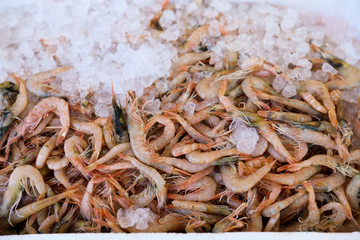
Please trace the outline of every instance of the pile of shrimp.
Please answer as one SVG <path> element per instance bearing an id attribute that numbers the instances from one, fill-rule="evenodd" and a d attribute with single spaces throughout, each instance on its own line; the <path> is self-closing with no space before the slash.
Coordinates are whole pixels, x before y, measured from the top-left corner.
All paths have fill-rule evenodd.
<path id="1" fill-rule="evenodd" d="M 327 62 L 337 69 L 337 74 L 329 74 L 329 82 L 303 79 L 299 84 L 296 97 L 291 98 L 282 97 L 271 86 L 275 77 L 291 80 L 277 67 L 263 59 L 252 58 L 238 66 L 238 53 L 227 52 L 223 70 L 216 70 L 209 63 L 210 52 L 200 46 L 201 36 L 208 33 L 208 26 L 204 25 L 195 30 L 185 43 L 182 54 L 174 63 L 167 91 L 159 87 L 162 79 L 147 88 L 141 97 L 129 91 L 126 105 L 120 107 L 113 93 L 112 114 L 110 118 L 98 118 L 94 116 L 91 102 L 85 99 L 79 105 L 73 106 L 55 89 L 48 84 L 58 73 L 72 69 L 65 67 L 51 70 L 31 76 L 26 81 L 13 74 L 0 86 L 3 108 L 0 136 L 1 140 L 0 197 L 0 234 L 19 234 L 85 232 L 188 232 L 275 231 L 348 231 L 359 230 L 360 152 L 352 146 L 354 126 L 348 121 L 341 98 L 342 91 L 360 86 L 360 70 L 311 43 L 312 50 L 319 53 L 320 59 L 310 59 L 315 70 Z M 251 154 L 240 151 L 231 139 L 233 121 L 240 121 L 248 127 L 256 130 L 259 136 L 255 150 Z M 126 220 L 126 213 L 139 210 L 149 213 L 139 218 L 147 223 L 140 226 L 135 223 L 140 219 Z M 155 103 L 161 103 L 158 109 L 154 108 Z"/>

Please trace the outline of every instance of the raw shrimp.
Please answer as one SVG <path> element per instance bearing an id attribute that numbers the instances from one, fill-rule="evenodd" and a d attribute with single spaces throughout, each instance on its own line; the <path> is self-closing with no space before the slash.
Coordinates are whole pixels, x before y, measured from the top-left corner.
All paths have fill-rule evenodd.
<path id="1" fill-rule="evenodd" d="M 182 49 L 186 52 L 189 52 L 195 50 L 200 47 L 201 42 L 208 36 L 209 32 L 209 26 L 210 25 L 206 24 L 195 29 L 191 34 L 184 45 L 184 49 Z"/>
<path id="2" fill-rule="evenodd" d="M 177 157 L 194 151 L 200 149 L 204 151 L 209 150 L 210 150 L 212 146 L 207 145 L 199 143 L 188 143 L 180 142 L 174 146 L 171 151 L 172 155 L 175 157 Z"/>
<path id="3" fill-rule="evenodd" d="M 66 168 L 68 166 L 69 160 L 67 158 L 63 157 L 64 158 L 56 157 L 51 157 L 46 160 L 46 164 L 49 169 L 54 170 L 60 170 Z"/>
<path id="4" fill-rule="evenodd" d="M 342 79 L 336 79 L 329 81 L 325 83 L 326 87 L 330 90 L 340 89 L 341 90 L 348 90 L 359 86 L 360 84 L 360 70 L 341 59 L 313 44 L 311 44 L 312 49 L 317 52 L 320 52 L 322 58 L 335 68 L 343 77 Z M 314 59 L 309 59 L 313 62 L 315 62 Z"/>
<path id="5" fill-rule="evenodd" d="M 281 213 L 279 212 L 287 207 L 297 199 L 301 197 L 305 194 L 305 191 L 301 191 L 283 200 L 276 202 L 262 210 L 262 215 L 265 217 L 271 217 L 275 215 L 276 214 Z"/>
<path id="6" fill-rule="evenodd" d="M 227 49 L 226 49 L 224 61 L 225 69 L 233 69 L 237 68 L 238 64 L 239 51 L 231 51 Z"/>
<path id="7" fill-rule="evenodd" d="M 305 181 L 303 184 L 305 188 L 308 193 L 308 212 L 309 212 L 307 217 L 304 221 L 300 221 L 299 231 L 306 230 L 310 230 L 317 227 L 319 223 L 320 219 L 320 212 L 317 206 L 315 198 L 315 193 L 313 187 L 309 183 Z"/>
<path id="8" fill-rule="evenodd" d="M 359 212 L 360 210 L 359 202 L 360 202 L 358 195 L 359 195 L 360 189 L 360 175 L 355 175 L 348 184 L 346 188 L 346 195 L 348 200 L 350 204 L 353 209 Z"/>
<path id="9" fill-rule="evenodd" d="M 83 122 L 75 120 L 72 119 L 71 123 L 71 127 L 78 131 L 93 135 L 92 141 L 94 150 L 89 162 L 92 163 L 96 161 L 97 160 L 101 150 L 102 146 L 103 137 L 101 128 L 95 123 L 91 122 Z"/>
<path id="10" fill-rule="evenodd" d="M 187 172 L 193 173 L 202 171 L 208 167 L 209 167 L 209 164 L 200 164 L 192 163 L 185 159 L 174 158 L 166 157 L 165 158 L 161 157 L 158 160 L 167 164 L 174 166 Z"/>
<path id="11" fill-rule="evenodd" d="M 294 157 L 290 155 L 290 154 L 284 146 L 281 141 L 279 137 L 271 126 L 262 118 L 258 115 L 254 113 L 243 111 L 233 111 L 231 112 L 222 114 L 218 113 L 218 115 L 230 116 L 233 118 L 239 118 L 246 124 L 252 127 L 255 127 L 259 132 L 268 142 L 272 144 L 279 153 L 286 158 L 289 163 L 291 163 L 295 162 L 295 161 Z"/>
<path id="12" fill-rule="evenodd" d="M 29 77 L 26 83 L 26 86 L 29 91 L 37 96 L 46 98 L 47 97 L 62 97 L 62 95 L 53 87 L 47 84 L 58 74 L 69 70 L 73 68 L 71 67 L 61 67 L 59 68 L 53 69 L 48 71 L 35 74 Z"/>
<path id="13" fill-rule="evenodd" d="M 254 104 L 260 108 L 269 109 L 271 108 L 266 104 L 260 101 L 254 92 L 253 89 L 257 89 L 275 96 L 278 96 L 278 93 L 269 85 L 263 80 L 259 78 L 255 77 L 247 77 L 242 83 L 242 89 L 244 93 L 252 102 Z"/>
<path id="14" fill-rule="evenodd" d="M 183 195 L 177 194 L 168 194 L 168 198 L 171 199 L 179 200 L 192 201 L 207 201 L 213 198 L 215 194 L 216 188 L 216 182 L 210 177 L 206 176 L 191 184 L 188 190 L 194 190 L 194 192 Z M 181 181 L 177 181 L 177 184 L 181 185 L 182 181 Z"/>
<path id="15" fill-rule="evenodd" d="M 113 126 L 111 120 L 108 118 L 104 118 L 98 118 L 94 120 L 94 123 L 101 127 L 105 142 L 108 148 L 111 149 L 115 146 L 117 145 L 117 143 L 115 135 Z"/>
<path id="16" fill-rule="evenodd" d="M 265 227 L 264 232 L 268 232 L 271 231 L 279 220 L 280 218 L 280 212 L 276 214 L 272 216 L 271 216 L 267 223 Z"/>
<path id="17" fill-rule="evenodd" d="M 335 172 L 329 176 L 324 178 L 310 180 L 308 181 L 312 186 L 316 192 L 329 192 L 338 187 L 344 184 L 345 180 L 345 176 L 341 173 L 339 172 Z"/>
<path id="18" fill-rule="evenodd" d="M 360 173 L 359 171 L 355 169 L 350 166 L 347 166 L 340 160 L 338 158 L 327 155 L 323 155 L 319 154 L 319 155 L 312 156 L 312 157 L 308 159 L 301 162 L 288 165 L 281 167 L 277 170 L 282 171 L 282 170 L 297 171 L 303 167 L 316 166 L 325 166 L 335 171 L 338 171 L 343 174 L 347 176 L 353 176 Z"/>
<path id="19" fill-rule="evenodd" d="M 259 139 L 257 142 L 256 147 L 253 152 L 251 152 L 250 156 L 253 157 L 257 157 L 263 155 L 266 150 L 267 150 L 268 146 L 269 145 L 267 140 L 261 135 L 260 134 Z"/>
<path id="20" fill-rule="evenodd" d="M 40 134 L 50 122 L 54 119 L 55 115 L 56 114 L 50 113 L 48 113 L 42 120 L 34 130 L 32 133 L 26 134 L 25 134 L 24 138 L 25 140 Z"/>
<path id="21" fill-rule="evenodd" d="M 62 128 L 59 133 L 57 138 L 56 145 L 60 145 L 65 138 L 69 129 L 70 125 L 70 120 L 69 107 L 67 102 L 62 99 L 53 97 L 49 97 L 42 100 L 29 112 L 21 124 L 17 128 L 17 135 L 15 139 L 10 140 L 10 142 L 15 140 L 29 132 L 29 133 L 33 132 L 40 122 L 45 115 L 50 112 L 53 112 L 59 117 L 62 124 Z"/>
<path id="22" fill-rule="evenodd" d="M 213 151 L 207 152 L 202 152 L 197 150 L 186 154 L 185 156 L 188 161 L 195 164 L 210 164 L 214 161 L 225 156 L 237 155 L 244 156 L 244 153 L 241 152 L 235 149 L 222 149 L 220 150 Z"/>
<path id="23" fill-rule="evenodd" d="M 305 114 L 296 113 L 286 112 L 266 111 L 258 111 L 257 114 L 263 117 L 265 117 L 269 120 L 281 121 L 290 122 L 308 122 L 312 121 L 312 117 Z"/>
<path id="24" fill-rule="evenodd" d="M 214 166 L 209 166 L 211 167 L 205 168 L 205 169 L 194 174 L 183 182 L 180 185 L 177 190 L 178 192 L 182 190 L 185 190 L 185 192 L 189 189 L 192 184 L 198 181 L 205 176 L 209 175 L 214 170 Z"/>
<path id="25" fill-rule="evenodd" d="M 140 172 L 152 182 L 153 182 L 156 187 L 156 193 L 158 201 L 158 207 L 159 209 L 165 206 L 167 197 L 167 189 L 165 185 L 165 181 L 161 175 L 153 168 L 146 165 L 137 160 L 136 158 L 129 156 L 128 156 L 121 153 L 119 155 L 126 160 L 130 161 Z"/>
<path id="26" fill-rule="evenodd" d="M 243 177 L 239 176 L 238 175 L 237 171 L 232 166 L 226 165 L 220 167 L 221 176 L 224 183 L 227 188 L 234 192 L 239 193 L 246 192 L 256 184 L 270 171 L 272 167 L 275 163 L 275 160 L 274 162 L 266 164 L 251 175 Z"/>
<path id="27" fill-rule="evenodd" d="M 48 158 L 52 150 L 54 150 L 56 146 L 57 135 L 55 134 L 43 145 L 38 154 L 36 160 L 36 162 L 35 166 L 39 169 L 43 168 L 45 166 L 47 158 Z"/>
<path id="28" fill-rule="evenodd" d="M 141 207 L 144 207 L 148 205 L 153 201 L 156 196 L 156 193 L 154 188 L 152 184 L 149 184 L 143 191 L 138 194 L 135 194 L 131 196 L 130 195 L 130 199 L 134 200 L 135 204 Z"/>
<path id="29" fill-rule="evenodd" d="M 336 116 L 335 106 L 332 100 L 331 99 L 329 91 L 325 85 L 321 82 L 314 80 L 308 80 L 306 81 L 301 81 L 300 84 L 300 88 L 297 90 L 300 96 L 317 110 L 322 113 L 328 113 L 331 124 L 336 128 L 338 128 L 338 124 Z M 325 107 L 325 111 L 321 111 L 323 110 L 322 105 L 314 98 L 317 98 L 321 100 Z"/>
<path id="30" fill-rule="evenodd" d="M 272 182 L 284 185 L 295 185 L 300 184 L 314 175 L 321 170 L 321 166 L 312 166 L 304 168 L 292 173 L 282 173 L 278 174 L 272 173 L 268 173 L 264 176 L 264 180 L 272 181 Z"/>
<path id="31" fill-rule="evenodd" d="M 71 187 L 71 184 L 67 176 L 66 177 L 65 169 L 61 169 L 59 170 L 54 170 L 54 176 L 60 184 L 61 183 L 66 189 L 67 187 L 67 189 Z"/>
<path id="32" fill-rule="evenodd" d="M 218 97 L 219 91 L 221 86 L 221 82 L 216 81 L 219 77 L 224 76 L 230 72 L 229 70 L 225 70 L 223 71 L 214 73 L 210 76 L 202 79 L 198 82 L 195 88 L 197 94 L 203 99 L 211 99 L 213 98 Z"/>
<path id="33" fill-rule="evenodd" d="M 279 196 L 281 192 L 282 189 L 280 184 L 272 183 L 270 184 L 264 184 L 265 189 L 267 189 L 271 191 L 271 192 L 268 199 L 265 200 L 260 203 L 255 210 L 255 212 L 260 212 L 265 208 L 270 205 L 274 203 Z"/>
<path id="34" fill-rule="evenodd" d="M 352 214 L 352 210 L 350 205 L 346 197 L 345 191 L 343 186 L 340 186 L 333 190 L 333 192 L 336 196 L 341 204 L 343 205 L 347 218 L 351 221 L 360 229 L 360 225 L 359 224 L 354 218 Z"/>
<path id="35" fill-rule="evenodd" d="M 305 194 L 300 197 L 296 199 L 287 207 L 280 212 L 280 218 L 282 221 L 286 221 L 292 218 L 297 215 L 301 212 L 307 208 L 308 204 L 308 194 Z"/>
<path id="36" fill-rule="evenodd" d="M 44 233 L 50 233 L 51 231 L 52 225 L 60 218 L 64 215 L 68 207 L 69 200 L 68 197 L 62 205 L 60 209 L 53 214 L 49 216 L 43 221 L 41 223 L 38 229 L 39 232 Z"/>
<path id="37" fill-rule="evenodd" d="M 222 205 L 215 205 L 207 203 L 190 201 L 173 200 L 172 203 L 175 207 L 183 209 L 189 209 L 194 211 L 198 211 L 208 213 L 223 215 L 229 215 L 233 212 L 231 210 L 228 206 Z"/>
<path id="38" fill-rule="evenodd" d="M 45 183 L 43 177 L 39 171 L 39 170 L 30 165 L 24 165 L 16 168 L 11 174 L 9 178 L 8 185 L 2 199 L 2 204 L 0 210 L 0 216 L 6 216 L 10 212 L 10 217 L 12 217 L 13 213 L 12 209 L 14 208 L 14 204 L 21 199 L 22 193 L 23 188 L 27 189 L 27 179 L 30 179 L 30 184 L 34 190 L 36 189 L 40 199 L 45 196 L 46 190 Z"/>
<path id="39" fill-rule="evenodd" d="M 87 148 L 88 144 L 85 140 L 77 136 L 73 136 L 71 137 L 65 141 L 64 146 L 65 156 L 71 163 L 76 169 L 86 176 L 88 175 L 84 172 L 85 165 L 82 159 L 82 155 L 81 157 L 79 152 L 78 147 L 79 146 L 83 149 Z"/>
<path id="40" fill-rule="evenodd" d="M 81 201 L 80 207 L 83 217 L 90 221 L 92 217 L 92 208 L 90 198 L 92 197 L 94 189 L 95 182 L 96 180 L 94 176 L 88 183 L 86 187 L 86 189 Z"/>
<path id="41" fill-rule="evenodd" d="M 275 127 L 278 132 L 283 134 L 288 137 L 297 141 L 315 144 L 316 145 L 322 146 L 327 149 L 333 149 L 337 150 L 338 148 L 337 144 L 330 138 L 326 135 L 322 133 L 313 130 L 307 129 L 303 129 L 296 127 L 289 126 L 284 124 L 277 123 L 276 122 Z"/>
<path id="42" fill-rule="evenodd" d="M 345 210 L 342 204 L 337 202 L 331 202 L 321 207 L 320 212 L 321 213 L 325 212 L 326 211 L 332 211 L 332 215 L 324 217 L 321 221 L 320 220 L 319 226 L 322 231 L 328 230 L 332 232 L 336 230 L 341 227 L 341 225 L 345 222 L 346 218 Z"/>
<path id="43" fill-rule="evenodd" d="M 185 65 L 193 65 L 199 62 L 207 59 L 210 58 L 210 52 L 208 51 L 204 51 L 206 52 L 186 53 L 178 57 L 176 61 L 173 64 L 174 67 L 172 67 L 176 70 L 180 68 Z"/>
<path id="44" fill-rule="evenodd" d="M 227 232 L 232 230 L 235 229 L 243 228 L 247 225 L 243 222 L 244 221 L 238 220 L 234 217 L 236 216 L 245 209 L 248 205 L 247 203 L 243 203 L 229 215 L 226 217 L 217 222 L 213 228 L 212 232 L 215 233 Z"/>
<path id="45" fill-rule="evenodd" d="M 255 89 L 254 91 L 257 96 L 262 99 L 267 100 L 271 100 L 285 105 L 296 109 L 301 111 L 306 114 L 310 116 L 317 117 L 321 117 L 322 115 L 317 111 L 309 104 L 305 102 L 295 99 L 290 99 L 278 96 L 271 95 Z"/>
<path id="46" fill-rule="evenodd" d="M 175 128 L 174 124 L 168 117 L 162 116 L 157 116 L 153 118 L 144 126 L 145 133 L 148 130 L 157 122 L 163 125 L 164 125 L 163 134 L 152 141 L 149 143 L 151 149 L 156 152 L 162 150 L 170 141 L 175 135 Z"/>

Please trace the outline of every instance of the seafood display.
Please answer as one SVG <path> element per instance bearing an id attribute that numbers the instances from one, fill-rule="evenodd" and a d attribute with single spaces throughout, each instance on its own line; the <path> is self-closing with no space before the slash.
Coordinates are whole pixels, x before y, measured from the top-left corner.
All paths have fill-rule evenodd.
<path id="1" fill-rule="evenodd" d="M 158 88 L 160 79 L 144 90 L 144 95 L 138 96 L 132 91 L 128 92 L 126 104 L 121 106 L 113 93 L 111 117 L 95 117 L 92 104 L 85 99 L 80 106 L 72 105 L 60 91 L 47 85 L 49 79 L 60 72 L 71 71 L 71 66 L 52 69 L 23 79 L 14 72 L 0 86 L 2 99 L 0 188 L 0 234 L 33 234 L 37 233 L 98 232 L 132 233 L 137 232 L 185 232 L 189 233 L 247 231 L 309 231 L 326 232 L 360 230 L 360 151 L 353 142 L 353 132 L 359 127 L 347 118 L 341 98 L 342 91 L 357 87 L 360 82 L 360 70 L 310 42 L 309 46 L 321 58 L 310 58 L 314 71 L 326 63 L 337 69 L 337 73 L 328 73 L 328 81 L 305 79 L 298 82 L 296 96 L 284 97 L 273 88 L 275 77 L 291 83 L 289 77 L 278 67 L 264 59 L 252 58 L 238 67 L 237 52 L 227 52 L 223 69 L 216 69 L 209 61 L 210 53 L 201 47 L 202 38 L 209 33 L 209 25 L 202 25 L 192 31 L 182 46 L 182 53 L 173 64 L 166 92 Z M 245 146 L 250 138 L 257 144 L 251 149 Z M 157 20 L 153 18 L 152 25 L 159 28 Z"/>

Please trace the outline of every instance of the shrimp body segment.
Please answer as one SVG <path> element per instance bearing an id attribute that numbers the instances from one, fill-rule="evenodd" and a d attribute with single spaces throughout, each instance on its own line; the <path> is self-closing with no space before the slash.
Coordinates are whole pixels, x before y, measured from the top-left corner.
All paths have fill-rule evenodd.
<path id="1" fill-rule="evenodd" d="M 59 133 L 56 142 L 57 147 L 64 140 L 66 136 L 70 126 L 70 120 L 69 107 L 68 103 L 64 100 L 59 98 L 54 97 L 50 97 L 42 100 L 29 112 L 23 121 L 19 126 L 17 130 L 19 136 L 23 136 L 27 133 L 33 131 L 40 122 L 45 115 L 50 112 L 54 112 L 60 119 L 61 125 L 62 123 L 62 128 Z"/>
<path id="2" fill-rule="evenodd" d="M 250 189 L 262 179 L 271 169 L 275 162 L 271 162 L 273 163 L 268 163 L 264 166 L 251 175 L 244 177 L 239 177 L 237 171 L 232 167 L 228 165 L 221 166 L 220 169 L 221 175 L 223 180 L 226 187 L 232 191 L 238 193 L 246 192 Z"/>
<path id="3" fill-rule="evenodd" d="M 10 176 L 7 188 L 3 196 L 2 204 L 0 210 L 2 216 L 7 215 L 20 195 L 21 198 L 21 192 L 23 188 L 26 188 L 27 179 L 30 179 L 30 183 L 37 192 L 40 198 L 45 196 L 46 192 L 46 188 L 45 183 L 43 177 L 39 171 L 39 170 L 30 165 L 23 165 L 18 167 L 14 170 Z"/>

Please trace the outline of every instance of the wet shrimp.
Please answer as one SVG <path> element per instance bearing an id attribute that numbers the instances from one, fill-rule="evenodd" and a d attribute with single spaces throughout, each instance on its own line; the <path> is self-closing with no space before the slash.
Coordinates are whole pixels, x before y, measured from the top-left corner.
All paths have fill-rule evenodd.
<path id="1" fill-rule="evenodd" d="M 327 211 L 332 211 L 332 214 L 329 216 L 325 216 L 319 223 L 319 228 L 323 231 L 327 230 L 331 231 L 331 232 L 336 230 L 345 222 L 346 218 L 345 210 L 342 204 L 337 202 L 331 202 L 321 207 L 320 212 L 321 213 L 323 213 Z"/>
<path id="2" fill-rule="evenodd" d="M 207 203 L 191 201 L 177 200 L 173 200 L 172 203 L 175 207 L 183 209 L 189 209 L 194 211 L 198 211 L 208 213 L 224 215 L 229 215 L 233 212 L 231 210 L 228 206 L 222 205 L 215 205 Z"/>
<path id="3" fill-rule="evenodd" d="M 91 122 L 83 122 L 71 119 L 71 127 L 78 131 L 93 135 L 92 139 L 93 145 L 94 150 L 89 162 L 92 163 L 96 161 L 97 160 L 101 150 L 102 146 L 103 137 L 101 128 L 95 123 Z"/>
<path id="4" fill-rule="evenodd" d="M 310 230 L 317 227 L 320 220 L 320 212 L 317 206 L 317 204 L 315 198 L 315 193 L 313 187 L 309 183 L 305 181 L 303 184 L 305 188 L 308 193 L 308 215 L 306 219 L 300 222 L 299 231 L 306 230 Z"/>
<path id="5" fill-rule="evenodd" d="M 22 123 L 17 127 L 17 137 L 9 141 L 11 142 L 28 133 L 33 132 L 40 122 L 45 115 L 50 112 L 53 112 L 59 117 L 62 124 L 62 128 L 59 133 L 56 142 L 56 146 L 60 145 L 65 138 L 68 132 L 70 125 L 70 120 L 69 107 L 67 102 L 62 99 L 53 97 L 49 97 L 42 100 L 30 111 L 24 119 Z"/>
<path id="6" fill-rule="evenodd" d="M 222 179 L 226 187 L 232 191 L 238 193 L 246 192 L 256 184 L 270 171 L 272 167 L 275 163 L 275 160 L 274 162 L 266 164 L 251 175 L 247 176 L 238 176 L 237 172 L 232 166 L 226 165 L 221 166 L 220 169 Z"/>
<path id="7" fill-rule="evenodd" d="M 287 207 L 297 199 L 301 197 L 305 194 L 305 191 L 301 191 L 283 200 L 276 202 L 262 210 L 262 215 L 265 217 L 271 217 L 279 213 L 281 213 L 279 212 Z"/>
<path id="8" fill-rule="evenodd" d="M 351 179 L 346 188 L 346 195 L 349 202 L 352 208 L 357 211 L 360 211 L 360 207 L 359 204 L 360 202 L 358 194 L 359 194 L 360 190 L 360 175 L 356 175 Z"/>
<path id="9" fill-rule="evenodd" d="M 155 139 L 149 143 L 151 149 L 156 152 L 163 149 L 163 148 L 167 146 L 168 142 L 175 136 L 175 128 L 174 123 L 167 117 L 161 116 L 157 116 L 153 118 L 144 126 L 144 130 L 146 131 L 148 130 L 157 122 L 163 125 L 164 125 L 163 134 Z"/>
<path id="10" fill-rule="evenodd" d="M 206 201 L 213 198 L 215 194 L 216 188 L 216 183 L 211 177 L 205 176 L 192 184 L 188 189 L 189 190 L 194 190 L 194 192 L 183 195 L 177 194 L 168 194 L 168 198 L 171 199 L 177 200 L 192 201 Z M 179 185 L 183 182 L 179 180 L 175 184 Z"/>
<path id="11" fill-rule="evenodd" d="M 311 167 L 302 168 L 299 170 L 292 173 L 281 173 L 275 174 L 277 173 L 267 173 L 264 177 L 263 179 L 266 180 L 271 181 L 275 183 L 286 185 L 295 185 L 300 184 L 306 180 L 307 180 L 321 170 L 321 166 L 309 166 Z"/>
<path id="12" fill-rule="evenodd" d="M 197 150 L 186 154 L 185 156 L 188 161 L 195 164 L 210 164 L 217 159 L 221 158 L 225 156 L 237 155 L 244 156 L 244 153 L 241 152 L 235 149 L 230 148 L 232 149 L 224 149 L 213 151 L 206 152 L 202 152 Z"/>
<path id="13" fill-rule="evenodd" d="M 27 179 L 30 179 L 30 184 L 34 190 L 36 189 L 40 199 L 45 197 L 46 190 L 45 183 L 43 177 L 39 171 L 39 170 L 30 165 L 24 165 L 16 168 L 10 175 L 6 190 L 3 196 L 2 204 L 0 210 L 0 216 L 6 216 L 9 212 L 12 217 L 12 210 L 17 201 L 19 201 L 22 195 L 23 188 L 27 189 Z"/>
<path id="14" fill-rule="evenodd" d="M 98 118 L 94 120 L 94 123 L 98 125 L 102 130 L 102 131 L 106 145 L 109 149 L 111 149 L 115 146 L 117 145 L 117 141 L 115 135 L 114 129 L 112 124 L 111 119 L 107 118 Z"/>
<path id="15" fill-rule="evenodd" d="M 242 82 L 241 86 L 244 93 L 252 102 L 253 103 L 260 108 L 269 109 L 271 108 L 266 104 L 260 101 L 256 95 L 253 91 L 253 88 L 270 94 L 278 97 L 278 93 L 269 85 L 263 80 L 259 78 L 255 77 L 248 77 Z"/>
<path id="16" fill-rule="evenodd" d="M 59 67 L 61 68 L 56 68 L 48 71 L 35 74 L 30 76 L 26 82 L 26 86 L 29 91 L 37 96 L 46 98 L 47 97 L 62 97 L 62 95 L 53 87 L 47 84 L 58 74 L 67 71 L 68 71 L 73 68 L 71 67 Z"/>
<path id="17" fill-rule="evenodd" d="M 65 156 L 76 169 L 85 176 L 87 176 L 87 175 L 84 170 L 85 169 L 85 165 L 83 161 L 83 157 L 80 154 L 78 147 L 79 146 L 83 149 L 87 148 L 88 144 L 85 140 L 77 136 L 73 136 L 71 137 L 65 141 L 64 146 Z"/>
<path id="18" fill-rule="evenodd" d="M 39 169 L 43 168 L 45 166 L 47 158 L 48 158 L 52 150 L 53 150 L 57 147 L 56 146 L 57 135 L 55 134 L 43 145 L 38 154 L 36 159 L 36 163 L 35 166 Z"/>

